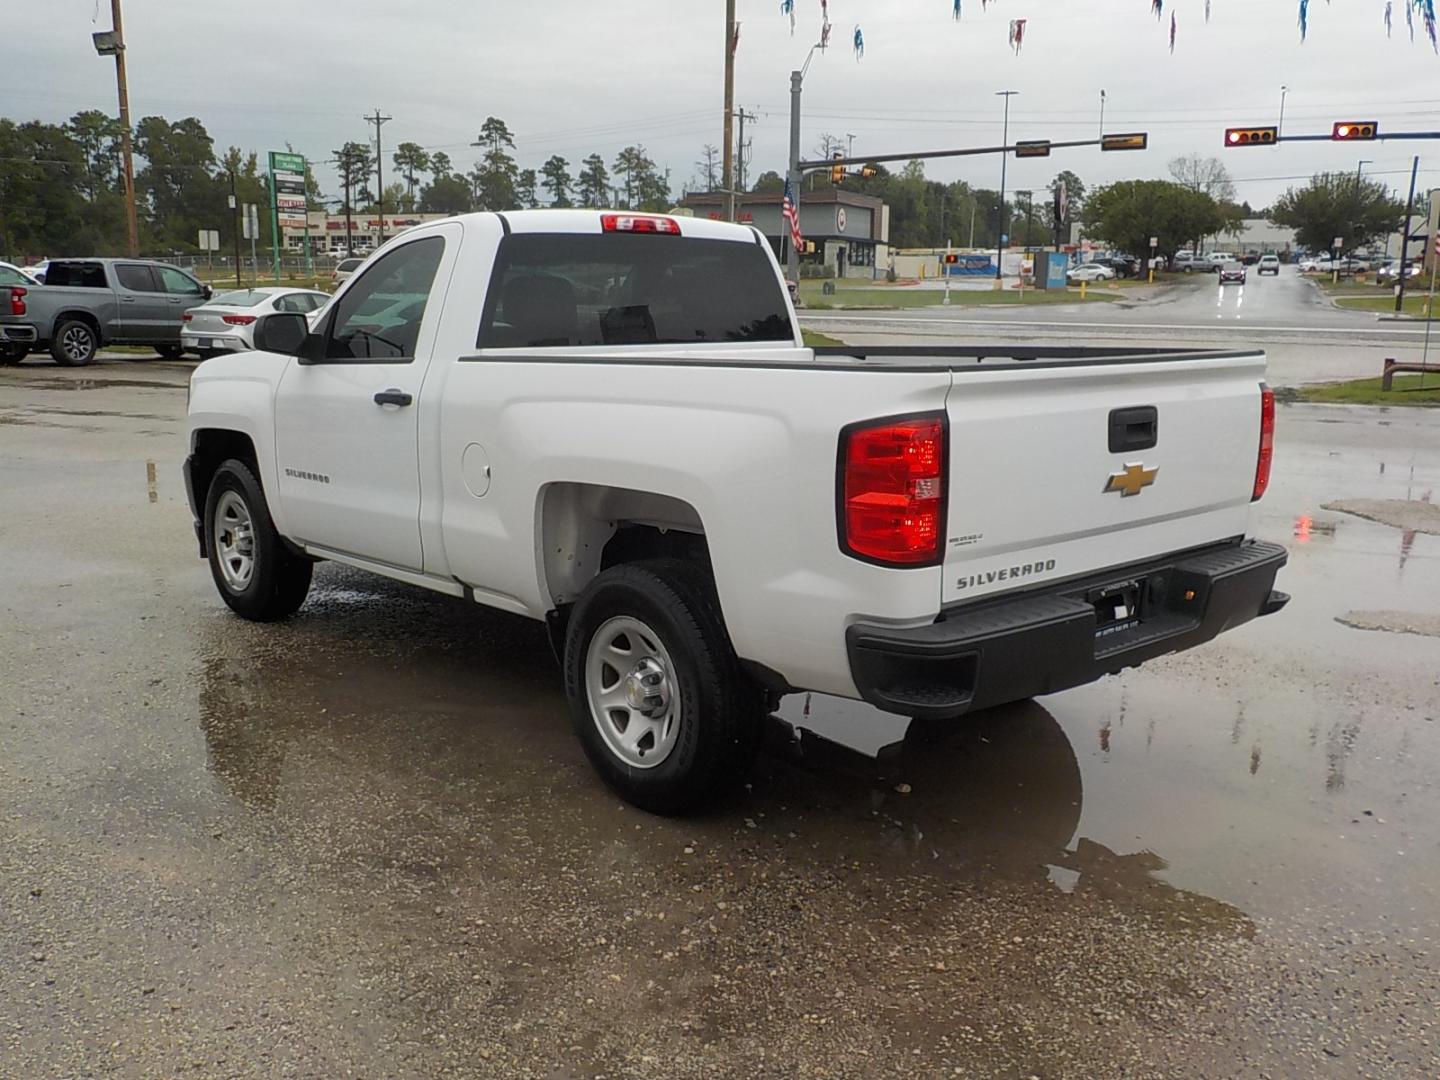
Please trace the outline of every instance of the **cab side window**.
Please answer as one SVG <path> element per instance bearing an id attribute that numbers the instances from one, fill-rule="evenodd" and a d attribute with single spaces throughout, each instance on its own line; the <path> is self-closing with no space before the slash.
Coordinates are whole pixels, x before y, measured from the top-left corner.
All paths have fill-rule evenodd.
<path id="1" fill-rule="evenodd" d="M 423 316 L 444 248 L 444 239 L 436 236 L 410 242 L 370 262 L 335 305 L 324 358 L 332 362 L 359 361 L 406 361 L 413 359 Z"/>
<path id="2" fill-rule="evenodd" d="M 133 292 L 155 292 L 159 291 L 151 273 L 151 269 L 147 266 L 134 264 L 116 264 L 115 269 L 116 278 L 120 287 Z"/>
<path id="3" fill-rule="evenodd" d="M 201 295 L 202 290 L 198 282 L 182 272 L 171 267 L 160 266 L 154 268 L 159 277 L 163 291 L 173 295 L 182 295 L 197 296 Z"/>

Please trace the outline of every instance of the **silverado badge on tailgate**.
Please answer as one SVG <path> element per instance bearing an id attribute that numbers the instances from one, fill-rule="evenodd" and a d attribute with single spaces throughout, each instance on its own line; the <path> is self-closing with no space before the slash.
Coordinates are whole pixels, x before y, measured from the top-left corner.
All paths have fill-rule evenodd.
<path id="1" fill-rule="evenodd" d="M 1119 491 L 1125 497 L 1138 495 L 1142 489 L 1153 484 L 1158 473 L 1158 467 L 1146 470 L 1143 463 L 1127 463 L 1123 471 L 1111 474 L 1103 492 Z"/>

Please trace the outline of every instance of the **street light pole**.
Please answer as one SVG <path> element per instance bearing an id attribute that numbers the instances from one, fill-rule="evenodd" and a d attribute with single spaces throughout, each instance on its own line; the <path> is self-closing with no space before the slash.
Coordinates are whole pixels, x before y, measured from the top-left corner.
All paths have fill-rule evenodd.
<path id="1" fill-rule="evenodd" d="M 1005 203 L 1006 168 L 1009 154 L 1008 149 L 1002 149 L 1002 169 L 999 204 L 1000 227 L 997 242 L 997 254 L 995 280 L 997 289 L 1001 287 L 1003 252 L 1006 240 Z M 995 93 L 1004 99 L 1004 115 L 1002 133 L 1002 147 L 1008 148 L 1008 111 L 1010 98 L 1016 95 L 1019 91 L 1008 90 Z"/>
<path id="2" fill-rule="evenodd" d="M 1106 91 L 1102 88 L 1099 92 L 1100 100 L 1099 129 L 1099 137 L 1103 139 L 1104 133 L 1104 117 L 1106 101 Z"/>
<path id="3" fill-rule="evenodd" d="M 1277 145 L 1280 137 L 1283 132 L 1283 126 L 1286 98 L 1288 91 L 1288 85 L 1282 85 L 1280 89 L 1281 91 L 1279 118 L 1276 129 Z"/>
<path id="4" fill-rule="evenodd" d="M 802 176 L 800 168 L 801 114 L 801 98 L 804 78 L 816 50 L 823 46 L 818 42 L 810 48 L 800 69 L 792 70 L 790 78 L 790 139 L 787 175 L 794 203 L 794 211 L 799 222 Z M 799 283 L 799 252 L 793 242 L 787 244 L 786 272 L 788 280 Z M 732 189 L 727 166 L 725 187 L 728 191 Z M 726 197 L 733 201 L 733 194 Z"/>

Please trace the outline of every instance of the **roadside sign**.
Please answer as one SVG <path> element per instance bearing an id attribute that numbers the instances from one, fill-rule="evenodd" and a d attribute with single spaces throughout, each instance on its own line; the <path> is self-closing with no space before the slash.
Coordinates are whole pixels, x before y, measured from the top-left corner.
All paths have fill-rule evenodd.
<path id="1" fill-rule="evenodd" d="M 212 252 L 220 250 L 220 233 L 215 230 L 200 229 L 198 233 L 198 246 L 200 250 Z"/>
<path id="2" fill-rule="evenodd" d="M 242 219 L 242 238 L 249 240 L 259 238 L 258 206 L 254 204 L 245 204 Z"/>
<path id="3" fill-rule="evenodd" d="M 271 201 L 273 248 L 272 259 L 275 278 L 279 282 L 281 271 L 280 253 L 283 246 L 283 229 L 288 228 L 305 230 L 303 245 L 308 269 L 310 257 L 310 246 L 308 230 L 308 206 L 306 190 L 306 162 L 304 156 L 292 153 L 271 151 L 269 155 L 269 172 Z"/>
<path id="4" fill-rule="evenodd" d="M 1344 239 L 1343 237 L 1338 236 L 1333 239 L 1333 246 L 1335 249 L 1339 249 L 1343 247 Z"/>
<path id="5" fill-rule="evenodd" d="M 1068 191 L 1064 179 L 1057 179 L 1056 183 L 1054 207 L 1056 222 L 1068 222 Z"/>
<path id="6" fill-rule="evenodd" d="M 1149 237 L 1149 245 L 1152 249 L 1158 247 L 1158 237 L 1154 236 Z"/>

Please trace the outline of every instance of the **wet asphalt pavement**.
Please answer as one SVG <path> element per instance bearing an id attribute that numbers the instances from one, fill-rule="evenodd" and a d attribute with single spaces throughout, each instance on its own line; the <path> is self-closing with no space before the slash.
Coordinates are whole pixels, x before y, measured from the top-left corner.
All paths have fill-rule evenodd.
<path id="1" fill-rule="evenodd" d="M 299 617 L 267 628 L 228 615 L 196 554 L 180 475 L 187 364 L 130 361 L 66 371 L 38 359 L 0 375 L 0 1068 L 0 1077 L 1032 1077 L 1433 1076 L 1440 1072 L 1440 831 L 1440 637 L 1440 415 L 1427 411 L 1282 406 L 1274 483 L 1260 513 L 1260 535 L 1289 545 L 1291 606 L 1198 649 L 1077 690 L 922 731 L 845 701 L 791 699 L 747 788 L 707 817 L 670 822 L 623 807 L 599 785 L 568 729 L 559 679 L 538 626 L 325 564 Z"/>

